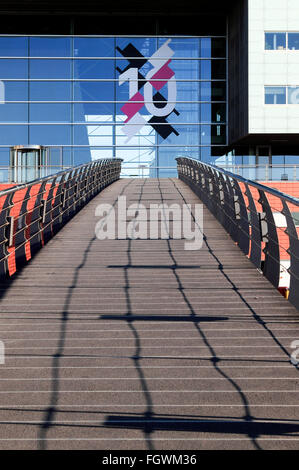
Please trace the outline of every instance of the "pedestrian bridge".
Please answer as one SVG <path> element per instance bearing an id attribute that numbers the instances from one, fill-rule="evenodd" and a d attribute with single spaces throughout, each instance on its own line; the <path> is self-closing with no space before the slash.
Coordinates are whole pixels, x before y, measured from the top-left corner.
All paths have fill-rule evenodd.
<path id="1" fill-rule="evenodd" d="M 257 184 L 189 159 L 178 159 L 178 178 L 162 179 L 118 179 L 121 162 L 117 160 L 96 162 L 0 193 L 1 292 L 0 336 L 5 352 L 0 369 L 0 449 L 299 449 L 299 373 L 296 363 L 296 340 L 299 348 L 298 288 L 298 237 L 292 213 L 298 201 Z M 161 224 L 168 223 L 170 236 L 166 239 L 98 239 L 94 231 L 99 219 L 95 214 L 99 204 L 111 204 L 118 217 L 132 223 L 132 217 L 117 211 L 119 195 L 126 196 L 127 205 L 134 203 L 146 208 L 153 204 L 190 204 L 192 213 L 195 204 L 203 203 L 203 242 L 200 250 L 185 250 L 185 240 L 171 237 L 175 216 L 168 222 L 160 214 Z M 290 260 L 290 293 L 287 301 L 278 290 L 281 251 L 279 232 L 274 215 L 280 211 L 285 218 Z"/>

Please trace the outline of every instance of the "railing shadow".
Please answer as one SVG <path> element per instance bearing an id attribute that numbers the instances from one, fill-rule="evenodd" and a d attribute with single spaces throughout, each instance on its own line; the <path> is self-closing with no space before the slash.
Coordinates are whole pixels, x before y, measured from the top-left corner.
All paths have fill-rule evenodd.
<path id="1" fill-rule="evenodd" d="M 151 449 L 153 445 L 149 437 L 155 430 L 172 431 L 203 432 L 246 435 L 251 441 L 255 449 L 262 450 L 261 444 L 256 440 L 262 435 L 278 436 L 282 435 L 286 436 L 299 431 L 299 423 L 264 422 L 253 416 L 248 398 L 240 385 L 222 369 L 221 364 L 222 359 L 218 356 L 212 342 L 208 339 L 200 325 L 200 321 L 215 321 L 214 317 L 197 315 L 186 293 L 177 270 L 181 266 L 177 264 L 169 239 L 167 240 L 169 256 L 173 262 L 173 266 L 167 269 L 172 269 L 177 283 L 177 287 L 189 311 L 189 318 L 185 316 L 142 315 L 142 317 L 134 316 L 130 313 L 130 320 L 175 321 L 191 321 L 210 353 L 211 358 L 207 360 L 220 377 L 228 382 L 239 395 L 244 411 L 243 418 L 237 420 L 232 417 L 224 421 L 222 417 L 205 417 L 201 419 L 195 416 L 191 419 L 158 417 L 153 411 L 153 406 L 147 386 L 139 364 L 141 348 L 140 341 L 136 330 L 132 328 L 136 341 L 136 363 L 147 402 L 147 411 L 142 416 L 130 418 L 119 415 L 108 415 L 104 425 L 108 427 L 134 429 L 139 429 L 143 431 Z M 207 236 L 203 235 L 204 242 L 209 252 L 215 260 L 222 274 L 232 287 L 253 317 L 267 332 L 273 340 L 289 358 L 289 354 L 274 334 L 249 303 L 242 295 L 235 284 L 226 272 L 220 260 L 211 248 Z M 127 284 L 126 288 L 127 296 L 128 310 L 131 311 L 131 305 L 129 297 L 128 270 L 132 265 L 129 257 L 129 265 L 125 267 Z M 100 318 L 125 319 L 121 316 L 105 315 Z M 187 202 L 172 179 L 178 194 L 187 205 Z M 217 317 L 216 321 L 229 319 L 226 317 Z M 162 204 L 164 202 L 161 189 L 159 186 Z"/>
<path id="2" fill-rule="evenodd" d="M 60 388 L 60 366 L 61 358 L 63 357 L 67 331 L 67 323 L 69 319 L 69 308 L 74 291 L 74 287 L 78 286 L 78 279 L 80 271 L 84 266 L 86 264 L 87 258 L 92 246 L 97 239 L 94 235 L 89 242 L 83 254 L 81 263 L 75 268 L 71 285 L 68 289 L 61 316 L 61 326 L 59 335 L 58 346 L 56 352 L 53 356 L 52 365 L 51 390 L 50 404 L 44 415 L 43 422 L 38 433 L 38 441 L 39 449 L 45 450 L 47 446 L 47 434 L 50 428 L 55 425 L 55 416 L 59 398 Z M 124 187 L 120 193 L 121 196 L 131 182 L 130 180 Z M 112 205 L 114 207 L 117 202 L 117 198 Z"/>

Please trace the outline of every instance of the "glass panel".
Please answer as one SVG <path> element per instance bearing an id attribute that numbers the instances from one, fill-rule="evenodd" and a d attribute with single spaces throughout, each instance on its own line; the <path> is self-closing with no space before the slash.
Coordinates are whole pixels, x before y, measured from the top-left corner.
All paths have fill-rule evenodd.
<path id="1" fill-rule="evenodd" d="M 71 88 L 72 84 L 69 82 L 52 82 L 50 81 L 38 82 L 30 82 L 30 100 L 35 101 L 67 101 L 71 100 Z"/>
<path id="2" fill-rule="evenodd" d="M 203 101 L 224 101 L 226 97 L 226 86 L 225 82 L 202 82 L 201 85 L 201 90 L 200 99 Z"/>
<path id="3" fill-rule="evenodd" d="M 115 53 L 114 44 L 114 38 L 94 38 L 90 37 L 86 38 L 80 37 L 82 38 L 74 38 L 74 57 L 114 57 Z"/>
<path id="4" fill-rule="evenodd" d="M 199 114 L 199 104 L 193 103 L 178 103 L 175 105 L 175 109 L 179 114 L 177 115 L 173 110 L 167 118 L 167 122 L 182 122 L 180 123 L 189 122 L 199 122 L 200 117 Z M 122 122 L 126 119 L 126 115 L 123 113 L 122 108 L 125 105 L 124 104 L 116 104 L 116 121 L 122 121 Z M 150 115 L 144 105 L 139 111 L 140 114 L 145 117 L 145 119 L 149 118 L 153 115 Z"/>
<path id="5" fill-rule="evenodd" d="M 17 79 L 28 78 L 28 60 L 26 59 L 0 59 L 0 79 L 12 79 L 16 78 Z"/>
<path id="6" fill-rule="evenodd" d="M 184 80 L 193 79 L 191 80 L 199 79 L 200 77 L 200 62 L 202 61 L 196 60 L 178 60 L 172 59 L 170 66 L 171 68 L 175 73 L 177 79 Z"/>
<path id="7" fill-rule="evenodd" d="M 93 147 L 85 148 L 83 147 L 79 148 L 74 147 L 73 150 L 73 157 L 74 165 L 78 165 L 84 163 L 88 163 L 89 161 L 98 159 L 103 158 L 112 158 L 113 156 L 113 150 L 111 147 L 91 148 Z"/>
<path id="8" fill-rule="evenodd" d="M 288 103 L 291 104 L 299 104 L 299 87 L 288 87 Z"/>
<path id="9" fill-rule="evenodd" d="M 28 38 L 26 37 L 1 37 L 0 40 L 0 56 L 7 57 L 26 57 L 28 54 Z"/>
<path id="10" fill-rule="evenodd" d="M 18 145 L 27 145 L 28 143 L 28 126 L 24 125 L 1 125 L 0 128 L 0 145 L 7 145 L 11 146 Z"/>
<path id="11" fill-rule="evenodd" d="M 201 112 L 200 117 L 200 121 L 204 123 L 204 122 L 209 123 L 211 122 L 212 118 L 211 108 L 211 104 L 201 104 L 200 107 Z"/>
<path id="12" fill-rule="evenodd" d="M 29 125 L 29 131 L 30 135 L 29 140 L 31 145 L 37 145 L 42 143 L 44 145 L 71 145 L 71 126 L 65 125 Z"/>
<path id="13" fill-rule="evenodd" d="M 117 49 L 116 56 L 119 57 L 151 57 L 157 49 L 157 38 L 137 38 L 123 37 L 121 38 L 116 38 L 116 45 Z M 125 68 L 128 64 L 126 60 L 122 60 L 121 63 L 122 64 L 121 69 Z M 167 41 L 167 38 L 161 40 L 162 41 L 159 45 L 159 47 Z M 171 48 L 174 40 L 171 40 Z M 137 49 L 138 52 L 134 51 Z"/>
<path id="14" fill-rule="evenodd" d="M 162 145 L 172 144 L 177 145 L 199 145 L 200 143 L 199 126 L 175 126 L 175 130 L 178 134 L 171 133 L 168 138 L 165 138 L 158 136 L 158 143 Z"/>
<path id="15" fill-rule="evenodd" d="M 34 78 L 36 79 L 40 78 L 45 79 L 61 79 L 65 78 L 70 79 L 71 77 L 71 60 L 61 59 L 30 59 L 30 78 Z"/>
<path id="16" fill-rule="evenodd" d="M 286 87 L 265 87 L 265 104 L 286 104 Z"/>
<path id="17" fill-rule="evenodd" d="M 90 162 L 92 158 L 92 153 L 90 148 L 77 148 L 73 149 L 73 165 L 78 165 Z"/>
<path id="18" fill-rule="evenodd" d="M 28 120 L 28 104 L 10 103 L 0 104 L 0 121 L 3 122 L 27 122 Z"/>
<path id="19" fill-rule="evenodd" d="M 1 147 L 3 148 L 0 148 L 0 183 L 4 183 L 8 181 L 9 180 L 9 176 L 8 171 L 6 167 L 9 165 L 10 151 L 9 147 L 5 148 Z"/>
<path id="20" fill-rule="evenodd" d="M 71 122 L 71 104 L 49 103 L 46 104 L 40 103 L 29 104 L 29 110 L 30 122 Z"/>
<path id="21" fill-rule="evenodd" d="M 113 79 L 115 71 L 114 70 L 114 60 L 107 59 L 105 60 L 93 60 L 85 59 L 79 60 L 74 60 L 74 78 L 77 79 Z"/>
<path id="22" fill-rule="evenodd" d="M 288 49 L 291 50 L 299 50 L 299 33 L 288 33 Z"/>
<path id="23" fill-rule="evenodd" d="M 108 120 L 112 120 L 112 117 L 114 113 L 114 104 L 98 103 L 75 103 L 74 106 L 74 122 L 81 122 L 90 121 L 97 122 L 99 121 L 104 122 Z"/>
<path id="24" fill-rule="evenodd" d="M 212 65 L 211 60 L 204 60 L 200 61 L 200 78 L 204 80 L 211 80 L 212 76 Z"/>
<path id="25" fill-rule="evenodd" d="M 28 82 L 24 82 L 16 81 L 18 82 L 10 81 L 5 81 L 4 84 L 5 101 L 27 101 L 28 99 Z"/>
<path id="26" fill-rule="evenodd" d="M 268 50 L 285 50 L 286 48 L 286 33 L 274 32 L 272 33 L 265 33 L 265 49 Z"/>
<path id="27" fill-rule="evenodd" d="M 109 146 L 113 144 L 113 126 L 105 125 L 95 124 L 91 123 L 90 125 L 78 125 L 74 126 L 74 144 L 77 145 Z"/>
<path id="28" fill-rule="evenodd" d="M 72 166 L 74 165 L 73 160 L 73 148 L 62 147 L 62 159 L 63 165 L 67 167 Z"/>
<path id="29" fill-rule="evenodd" d="M 29 45 L 30 47 L 30 56 L 35 57 L 71 57 L 71 39 L 63 37 L 58 38 L 56 37 L 31 37 Z"/>
<path id="30" fill-rule="evenodd" d="M 206 58 L 210 58 L 211 56 L 212 51 L 211 44 L 211 38 L 201 38 L 200 41 L 200 57 Z"/>
<path id="31" fill-rule="evenodd" d="M 201 128 L 201 143 L 204 144 L 211 144 L 211 126 L 206 125 L 202 125 Z"/>
<path id="32" fill-rule="evenodd" d="M 74 82 L 74 99 L 80 101 L 115 101 L 114 94 L 114 90 L 115 84 L 112 82 Z"/>

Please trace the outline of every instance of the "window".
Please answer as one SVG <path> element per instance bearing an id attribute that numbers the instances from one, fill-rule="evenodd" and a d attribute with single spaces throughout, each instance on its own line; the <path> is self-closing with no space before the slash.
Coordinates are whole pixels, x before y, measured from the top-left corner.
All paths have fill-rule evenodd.
<path id="1" fill-rule="evenodd" d="M 288 49 L 291 50 L 299 50 L 299 33 L 288 33 Z"/>
<path id="2" fill-rule="evenodd" d="M 299 50 L 299 32 L 265 32 L 265 49 L 268 50 Z"/>
<path id="3" fill-rule="evenodd" d="M 288 104 L 299 104 L 299 87 L 293 86 L 292 87 L 288 87 Z"/>
<path id="4" fill-rule="evenodd" d="M 281 86 L 278 86 L 274 87 L 265 87 L 265 104 L 286 104 L 286 87 Z"/>
<path id="5" fill-rule="evenodd" d="M 265 49 L 268 50 L 285 50 L 286 48 L 286 33 L 274 32 L 272 33 L 265 33 Z"/>

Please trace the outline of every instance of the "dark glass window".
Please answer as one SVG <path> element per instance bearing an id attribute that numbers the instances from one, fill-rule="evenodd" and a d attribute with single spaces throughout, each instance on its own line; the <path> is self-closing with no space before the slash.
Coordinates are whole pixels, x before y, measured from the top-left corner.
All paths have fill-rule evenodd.
<path id="1" fill-rule="evenodd" d="M 211 57 L 216 58 L 225 58 L 226 56 L 226 40 L 223 38 L 212 38 L 211 43 Z"/>
<path id="2" fill-rule="evenodd" d="M 213 60 L 211 63 L 211 73 L 212 79 L 226 79 L 226 61 L 224 60 Z"/>

